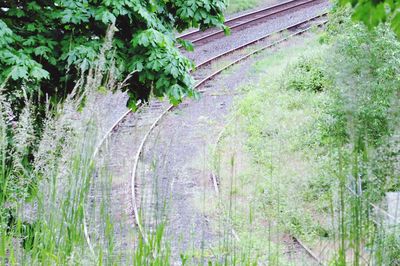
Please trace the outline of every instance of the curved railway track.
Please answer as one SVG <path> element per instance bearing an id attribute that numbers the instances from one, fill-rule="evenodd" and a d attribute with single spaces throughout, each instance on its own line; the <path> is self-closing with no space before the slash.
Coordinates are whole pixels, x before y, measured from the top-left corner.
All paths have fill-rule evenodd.
<path id="1" fill-rule="evenodd" d="M 219 59 L 257 43 L 277 34 L 282 34 L 287 31 L 292 32 L 288 35 L 274 42 L 256 49 L 237 59 L 225 66 L 210 74 L 205 77 L 201 77 L 195 87 L 197 89 L 202 86 L 208 81 L 212 79 L 225 70 L 260 52 L 277 45 L 293 37 L 301 34 L 310 30 L 312 26 L 308 24 L 324 17 L 327 13 L 324 13 L 289 26 L 251 41 L 234 49 L 224 52 L 197 65 L 195 68 L 197 70 L 212 63 Z M 176 106 L 168 105 L 155 119 L 143 137 L 135 156 L 133 166 L 131 170 L 131 177 L 130 182 L 131 190 L 130 194 L 134 217 L 139 233 L 146 243 L 147 237 L 144 227 L 140 218 L 139 208 L 137 204 L 138 197 L 136 191 L 137 176 L 139 162 L 145 146 L 150 136 L 154 130 L 162 120 Z M 300 1 L 296 0 L 286 2 L 272 7 L 246 14 L 246 16 L 255 15 L 257 20 L 279 13 L 316 1 L 317 0 Z M 120 125 L 132 112 L 128 111 L 120 117 L 106 133 L 96 149 L 95 157 L 106 141 Z M 298 243 L 316 261 L 322 265 L 321 261 L 304 245 L 298 239 L 294 238 L 294 241 Z M 93 251 L 86 223 L 84 223 L 84 231 L 90 250 Z M 232 23 L 236 23 L 236 27 L 240 27 L 251 22 L 240 22 L 238 17 L 227 22 Z M 221 31 L 216 31 L 208 34 L 202 38 L 209 38 L 221 33 Z M 180 37 L 195 36 L 199 31 L 195 31 Z M 328 21 L 324 19 L 313 25 L 320 26 L 324 24 Z M 166 106 L 157 102 L 154 108 L 162 108 Z M 216 179 L 215 182 L 217 193 L 219 191 Z M 140 108 L 142 108 L 146 105 L 141 105 Z M 243 21 L 243 16 L 240 17 Z M 264 12 L 270 12 L 267 14 Z"/>
<path id="2" fill-rule="evenodd" d="M 224 24 L 232 30 L 236 30 L 241 28 L 248 27 L 269 18 L 271 18 L 284 12 L 291 11 L 298 8 L 304 7 L 308 5 L 320 1 L 318 0 L 290 0 L 276 5 L 264 8 L 237 16 L 226 21 Z M 210 29 L 205 31 L 197 30 L 192 31 L 178 36 L 178 38 L 184 39 L 194 44 L 207 40 L 220 35 L 224 34 L 224 29 Z"/>

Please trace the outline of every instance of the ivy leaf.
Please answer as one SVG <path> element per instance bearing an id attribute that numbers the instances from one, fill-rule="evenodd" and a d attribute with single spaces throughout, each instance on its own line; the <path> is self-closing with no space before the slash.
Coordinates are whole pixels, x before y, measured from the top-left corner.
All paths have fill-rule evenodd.
<path id="1" fill-rule="evenodd" d="M 135 69 L 139 72 L 141 72 L 142 71 L 144 67 L 142 62 L 138 61 L 140 62 L 137 62 Z"/>
<path id="2" fill-rule="evenodd" d="M 37 56 L 46 56 L 46 54 L 51 52 L 51 50 L 47 47 L 44 46 L 40 46 L 38 47 L 34 50 L 34 54 Z"/>
<path id="3" fill-rule="evenodd" d="M 167 94 L 170 100 L 170 102 L 174 105 L 176 105 L 180 104 L 185 95 L 183 88 L 180 85 L 176 84 L 172 86 L 171 87 L 168 91 Z"/>
<path id="4" fill-rule="evenodd" d="M 12 43 L 13 42 L 13 38 L 12 37 L 13 33 L 11 29 L 0 19 L 0 48 L 3 46 L 5 46 Z"/>
<path id="5" fill-rule="evenodd" d="M 170 70 L 170 72 L 175 79 L 177 79 L 179 75 L 179 71 L 177 67 L 173 66 L 172 66 Z"/>
<path id="6" fill-rule="evenodd" d="M 354 10 L 352 18 L 357 21 L 361 21 L 370 28 L 377 26 L 380 23 L 390 20 L 391 25 L 393 29 L 397 34 L 400 38 L 400 19 L 398 9 L 400 6 L 400 1 L 386 0 L 339 0 L 338 2 L 340 6 L 345 6 L 350 3 L 354 8 Z"/>
<path id="7" fill-rule="evenodd" d="M 228 36 L 231 35 L 231 29 L 228 27 L 224 25 L 223 28 L 224 34 Z"/>

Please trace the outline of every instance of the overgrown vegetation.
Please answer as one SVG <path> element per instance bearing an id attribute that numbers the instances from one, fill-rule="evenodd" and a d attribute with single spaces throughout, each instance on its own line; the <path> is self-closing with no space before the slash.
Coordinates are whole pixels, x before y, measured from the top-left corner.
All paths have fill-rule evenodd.
<path id="1" fill-rule="evenodd" d="M 309 265 L 305 257 L 289 260 L 284 251 L 286 247 L 282 247 L 285 237 L 289 238 L 288 233 L 310 241 L 331 234 L 328 224 L 321 219 L 323 213 L 328 208 L 326 199 L 330 196 L 330 192 L 319 185 L 321 180 L 318 170 L 324 165 L 324 161 L 312 160 L 319 156 L 318 146 L 313 139 L 314 135 L 312 129 L 323 110 L 325 92 L 317 91 L 303 87 L 311 81 L 308 68 L 303 66 L 312 53 L 322 57 L 325 48 L 319 46 L 314 38 L 302 44 L 297 43 L 298 47 L 285 47 L 285 50 L 276 50 L 266 53 L 265 58 L 256 62 L 254 67 L 263 80 L 257 85 L 248 85 L 244 87 L 245 97 L 238 99 L 232 124 L 228 129 L 220 148 L 221 159 L 217 172 L 221 177 L 222 189 L 224 196 L 223 202 L 233 201 L 233 224 L 243 242 L 250 241 L 252 256 L 257 256 L 257 252 L 268 255 L 273 265 Z M 232 159 L 235 163 L 234 177 L 228 170 Z M 317 185 L 313 191 L 309 190 L 307 184 L 312 181 Z M 303 85 L 295 87 L 295 81 Z M 326 179 L 325 183 L 329 186 L 330 181 Z M 288 70 L 293 76 L 288 77 Z M 298 58 L 299 53 L 304 57 Z M 272 247 L 280 245 L 278 249 Z"/>
<path id="2" fill-rule="evenodd" d="M 132 249 L 117 249 L 115 237 L 118 223 L 126 222 L 113 220 L 111 208 L 110 190 L 112 179 L 99 158 L 95 156 L 99 142 L 102 137 L 102 118 L 97 110 L 98 104 L 96 100 L 102 92 L 98 91 L 99 85 L 109 90 L 115 83 L 103 83 L 103 77 L 113 71 L 104 67 L 104 59 L 107 55 L 105 48 L 109 46 L 112 38 L 112 29 L 110 29 L 107 40 L 90 73 L 78 81 L 74 90 L 62 104 L 53 105 L 47 104 L 46 115 L 41 136 L 36 136 L 33 128 L 35 116 L 28 97 L 18 123 L 9 118 L 11 110 L 7 101 L 1 101 L 1 149 L 2 158 L 0 226 L 0 265 L 110 265 L 126 263 L 134 265 L 170 265 L 170 253 L 168 247 L 163 238 L 163 229 L 162 225 L 144 241 L 134 232 L 124 231 L 126 235 L 133 234 Z M 87 97 L 85 108 L 80 108 L 83 97 Z M 84 95 L 75 92 L 82 90 Z"/>
<path id="3" fill-rule="evenodd" d="M 62 1 L 0 1 L 0 66 L 3 70 L 0 78 L 0 265 L 108 265 L 129 263 L 135 265 L 171 265 L 171 249 L 164 238 L 164 223 L 144 240 L 134 231 L 125 233 L 138 240 L 132 249 L 118 249 L 115 242 L 116 223 L 111 214 L 110 197 L 111 177 L 94 156 L 99 141 L 101 117 L 96 112 L 96 95 L 103 90 L 110 91 L 124 88 L 130 95 L 130 106 L 134 107 L 138 97 L 148 97 L 149 91 L 142 92 L 140 87 L 150 88 L 156 96 L 168 96 L 173 103 L 178 103 L 183 96 L 193 94 L 189 72 L 193 65 L 179 54 L 172 31 L 194 26 L 221 26 L 224 1 Z M 254 265 L 267 262 L 271 265 L 289 264 L 289 260 L 281 243 L 293 235 L 299 237 L 315 249 L 322 259 L 334 265 L 399 265 L 400 251 L 399 225 L 379 209 L 385 209 L 386 193 L 400 191 L 400 42 L 391 28 L 396 28 L 396 13 L 391 25 L 380 24 L 374 28 L 350 21 L 352 9 L 336 9 L 319 44 L 315 38 L 294 48 L 268 53 L 266 59 L 256 63 L 254 70 L 264 77 L 259 85 L 250 84 L 243 88 L 245 95 L 238 100 L 232 123 L 224 136 L 222 154 L 214 164 L 222 186 L 219 206 L 221 242 L 212 255 L 210 264 Z M 248 8 L 259 1 L 232 2 L 231 10 Z M 356 8 L 355 19 L 361 15 L 368 2 L 363 2 Z M 373 26 L 387 18 L 373 16 L 368 25 Z M 380 12 L 382 5 L 373 3 L 375 12 Z M 182 254 L 182 265 L 191 260 Z M 307 265 L 309 261 L 293 261 L 297 264 Z M 125 84 L 118 83 L 122 77 L 128 77 Z M 57 103 L 59 95 L 65 98 L 63 103 Z M 42 114 L 41 122 L 37 122 L 37 113 Z M 46 92 L 55 97 L 45 99 Z M 392 8 L 397 5 L 397 1 L 389 3 Z"/>
<path id="4" fill-rule="evenodd" d="M 8 81 L 7 89 L 11 99 L 16 98 L 21 105 L 22 87 L 30 88 L 26 91 L 33 96 L 40 95 L 43 99 L 45 93 L 54 96 L 65 96 L 72 90 L 75 81 L 92 67 L 102 45 L 107 28 L 112 24 L 117 28 L 112 47 L 107 64 L 116 66 L 114 75 L 119 79 L 123 79 L 130 73 L 129 84 L 124 88 L 130 96 L 129 107 L 134 108 L 137 98 L 148 98 L 150 91 L 157 97 L 167 96 L 176 104 L 186 95 L 193 95 L 193 82 L 189 72 L 193 67 L 192 63 L 180 54 L 175 45 L 177 41 L 173 33 L 174 30 L 181 31 L 190 27 L 198 27 L 202 29 L 212 26 L 224 27 L 222 13 L 225 8 L 225 0 L 185 1 L 81 1 L 59 0 L 57 1 L 0 1 L 0 66 L 2 70 L 0 74 L 0 85 Z"/>
<path id="5" fill-rule="evenodd" d="M 96 162 L 94 154 L 98 145 L 101 120 L 95 110 L 99 91 L 125 90 L 129 96 L 128 106 L 134 110 L 138 99 L 147 99 L 151 94 L 157 97 L 167 96 L 173 104 L 178 104 L 184 96 L 194 96 L 193 81 L 189 73 L 193 67 L 192 62 L 182 56 L 175 46 L 177 42 L 173 32 L 192 27 L 206 28 L 212 26 L 224 27 L 222 12 L 225 7 L 224 1 L 183 1 L 165 2 L 143 1 L 0 1 L 0 130 L 1 169 L 0 176 L 0 265 L 26 264 L 30 265 L 103 264 L 121 263 L 121 259 L 142 265 L 169 265 L 168 248 L 164 245 L 162 228 L 150 237 L 150 243 L 138 241 L 136 249 L 125 254 L 126 250 L 116 250 L 114 240 L 114 222 L 110 216 L 109 190 L 111 178 Z M 99 189 L 102 195 L 92 194 L 94 189 Z M 190 49 L 190 45 L 183 42 L 184 46 Z"/>
<path id="6" fill-rule="evenodd" d="M 400 43 L 390 25 L 382 24 L 372 29 L 350 20 L 352 9 L 338 9 L 332 16 L 326 31 L 320 38 L 321 45 L 311 41 L 305 51 L 286 49 L 284 54 L 276 53 L 257 63 L 256 68 L 265 76 L 260 85 L 247 87 L 245 98 L 240 99 L 236 107 L 236 123 L 230 127 L 223 154 L 249 154 L 250 162 L 243 165 L 235 179 L 232 194 L 226 196 L 237 201 L 236 205 L 241 207 L 237 214 L 241 222 L 247 220 L 243 213 L 246 206 L 259 214 L 259 224 L 272 219 L 280 224 L 281 230 L 297 236 L 306 241 L 322 259 L 335 265 L 345 265 L 349 264 L 398 265 L 399 227 L 390 216 L 380 210 L 385 209 L 387 192 L 399 191 L 400 174 L 399 169 L 400 150 L 399 141 L 399 74 Z M 251 232 L 256 232 L 257 218 L 251 221 Z M 231 142 L 235 143 L 234 151 L 228 149 Z M 223 178 L 229 179 L 229 173 L 222 173 Z M 242 138 L 244 148 L 239 147 Z M 239 225 L 246 232 L 244 225 Z M 228 167 L 223 163 L 221 168 Z"/>
<path id="7" fill-rule="evenodd" d="M 322 91 L 327 85 L 329 81 L 325 73 L 322 68 L 323 62 L 323 58 L 316 56 L 311 57 L 303 57 L 296 62 L 287 70 L 291 74 L 282 81 L 285 83 L 284 87 L 296 90 L 303 91 L 310 90 L 308 91 L 318 92 Z"/>
<path id="8" fill-rule="evenodd" d="M 358 0 L 354 1 L 344 0 L 339 0 L 338 4 L 345 7 L 350 4 L 354 7 L 354 11 L 352 16 L 355 21 L 361 21 L 371 28 L 377 26 L 381 23 L 388 22 L 391 26 L 394 31 L 400 36 L 400 15 L 397 10 L 400 5 L 400 1 L 394 0 L 373 0 Z"/>
<path id="9" fill-rule="evenodd" d="M 368 163 L 371 172 L 360 174 L 363 180 L 363 188 L 371 187 L 380 188 L 382 193 L 400 189 L 398 178 L 400 174 L 397 163 L 399 159 L 399 147 L 397 142 L 399 126 L 399 96 L 400 81 L 398 77 L 400 66 L 398 60 L 400 56 L 400 44 L 395 35 L 388 26 L 383 24 L 371 31 L 361 24 L 353 24 L 348 20 L 341 23 L 339 28 L 334 24 L 328 28 L 328 33 L 336 35 L 332 47 L 326 57 L 326 72 L 333 84 L 327 86 L 332 100 L 327 106 L 327 120 L 324 124 L 324 143 L 333 144 L 345 147 L 351 152 L 356 152 L 360 158 L 360 168 L 362 163 Z"/>

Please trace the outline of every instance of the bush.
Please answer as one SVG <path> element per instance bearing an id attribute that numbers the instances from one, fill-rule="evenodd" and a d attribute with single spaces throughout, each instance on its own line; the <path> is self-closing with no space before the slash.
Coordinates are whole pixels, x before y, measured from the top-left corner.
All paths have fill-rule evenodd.
<path id="1" fill-rule="evenodd" d="M 111 46 L 106 48 L 113 51 L 107 69 L 115 65 L 121 75 L 120 80 L 133 73 L 128 80 L 129 86 L 124 87 L 130 94 L 130 105 L 134 106 L 136 98 L 147 98 L 151 90 L 157 97 L 167 95 L 176 104 L 183 96 L 193 94 L 193 81 L 189 73 L 194 65 L 178 51 L 174 30 L 181 31 L 190 27 L 199 27 L 203 29 L 212 26 L 224 27 L 222 24 L 224 19 L 222 13 L 225 7 L 225 0 L 185 1 L 118 1 L 58 0 L 56 1 L 0 1 L 0 86 L 7 81 L 12 84 L 10 91 L 18 90 L 25 84 L 37 94 L 46 94 L 61 96 L 67 95 L 73 88 L 76 80 L 92 67 L 100 52 L 106 31 L 112 24 L 117 28 Z"/>
<path id="2" fill-rule="evenodd" d="M 347 158 L 342 165 L 345 170 L 345 175 L 353 182 L 361 178 L 364 192 L 369 201 L 378 202 L 386 192 L 400 189 L 398 178 L 399 172 L 400 151 L 398 138 L 400 127 L 400 59 L 400 43 L 389 25 L 383 24 L 373 29 L 369 29 L 364 25 L 351 22 L 348 17 L 349 9 L 338 10 L 338 11 L 329 24 L 326 39 L 330 45 L 324 57 L 326 74 L 331 83 L 328 90 L 329 99 L 325 104 L 323 117 L 320 121 L 321 137 L 322 144 L 327 144 L 334 149 L 340 149 L 343 156 Z"/>
<path id="3" fill-rule="evenodd" d="M 307 57 L 303 56 L 295 63 L 289 66 L 286 72 L 287 72 L 283 80 L 285 87 L 289 89 L 293 89 L 301 91 L 310 91 L 319 92 L 325 89 L 329 83 L 322 67 L 323 63 L 322 58 L 317 56 L 311 57 Z"/>
<path id="4" fill-rule="evenodd" d="M 332 121 L 327 132 L 336 132 L 336 136 L 347 136 L 340 142 L 347 143 L 351 141 L 361 143 L 368 143 L 374 146 L 379 146 L 386 137 L 392 135 L 399 116 L 398 101 L 398 94 L 400 90 L 400 81 L 399 77 L 400 71 L 400 44 L 395 35 L 388 26 L 382 25 L 375 30 L 371 31 L 359 23 L 347 28 L 345 34 L 340 35 L 327 54 L 328 72 L 334 83 L 331 91 L 333 100 L 328 109 Z M 346 129 L 346 134 L 338 132 Z M 358 145 L 360 150 L 363 145 Z"/>

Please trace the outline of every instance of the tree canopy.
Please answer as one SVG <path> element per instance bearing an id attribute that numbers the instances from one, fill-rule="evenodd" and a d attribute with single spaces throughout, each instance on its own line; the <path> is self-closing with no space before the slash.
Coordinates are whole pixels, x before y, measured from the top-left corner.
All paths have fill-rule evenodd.
<path id="1" fill-rule="evenodd" d="M 178 103 L 183 96 L 193 94 L 193 81 L 189 73 L 193 66 L 192 62 L 183 56 L 176 47 L 177 40 L 175 36 L 175 31 L 182 31 L 191 27 L 207 28 L 213 26 L 223 27 L 224 18 L 222 13 L 226 6 L 225 0 L 54 0 L 0 0 L 0 85 L 7 81 L 13 91 L 28 84 L 30 88 L 42 88 L 38 92 L 54 95 L 58 93 L 63 94 L 68 91 L 76 78 L 91 67 L 98 55 L 103 42 L 107 28 L 114 23 L 117 29 L 113 41 L 112 55 L 120 77 L 135 72 L 126 88 L 130 96 L 130 103 L 132 107 L 138 97 L 147 97 L 150 89 L 157 96 L 167 95 L 173 103 Z"/>
<path id="2" fill-rule="evenodd" d="M 353 19 L 364 22 L 367 26 L 372 27 L 376 26 L 380 23 L 385 22 L 389 22 L 394 30 L 399 37 L 400 35 L 400 12 L 397 11 L 400 7 L 400 0 L 339 0 L 339 4 L 343 6 L 350 3 L 354 8 Z"/>

